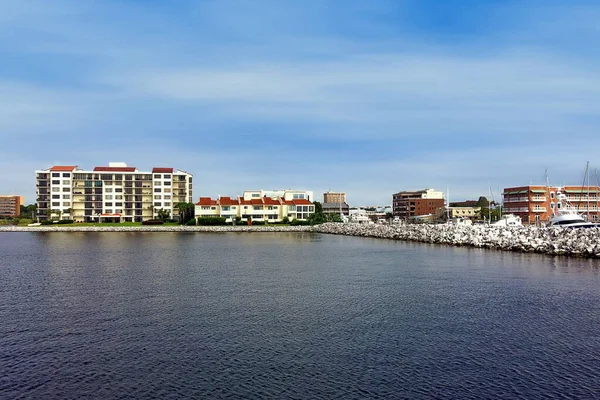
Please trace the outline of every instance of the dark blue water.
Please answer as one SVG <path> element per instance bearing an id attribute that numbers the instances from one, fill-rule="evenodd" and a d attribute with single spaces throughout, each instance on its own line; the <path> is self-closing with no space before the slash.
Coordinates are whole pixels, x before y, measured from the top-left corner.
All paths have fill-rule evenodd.
<path id="1" fill-rule="evenodd" d="M 598 261 L 560 258 L 314 234 L 77 233 L 0 233 L 0 398 L 101 398 L 291 398 L 350 399 L 354 398 L 523 399 L 600 398 L 600 285 Z"/>

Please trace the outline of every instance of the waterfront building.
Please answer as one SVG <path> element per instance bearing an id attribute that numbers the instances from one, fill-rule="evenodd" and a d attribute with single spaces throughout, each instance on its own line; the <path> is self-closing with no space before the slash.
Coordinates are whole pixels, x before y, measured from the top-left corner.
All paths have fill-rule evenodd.
<path id="1" fill-rule="evenodd" d="M 24 200 L 23 196 L 7 195 L 0 195 L 0 219 L 20 217 L 20 209 L 21 205 L 24 205 Z"/>
<path id="2" fill-rule="evenodd" d="M 310 200 L 313 196 L 313 191 L 287 190 L 267 191 L 261 190 L 244 191 L 242 196 L 236 198 L 222 197 L 215 199 L 208 197 L 200 197 L 195 206 L 195 217 L 224 217 L 228 223 L 238 217 L 243 221 L 248 220 L 273 223 L 280 222 L 286 217 L 290 220 L 307 220 L 314 211 L 314 203 Z"/>
<path id="3" fill-rule="evenodd" d="M 323 194 L 323 203 L 346 203 L 346 193 L 344 192 L 331 192 L 329 191 Z"/>
<path id="4" fill-rule="evenodd" d="M 424 190 L 410 191 L 405 191 L 399 192 L 393 195 L 392 203 L 393 215 L 395 217 L 406 219 L 414 217 L 419 217 L 436 214 L 445 206 L 444 193 L 433 189 L 422 189 Z"/>
<path id="5" fill-rule="evenodd" d="M 447 209 L 449 210 L 448 214 L 450 218 L 454 219 L 455 218 L 462 218 L 475 219 L 481 217 L 481 207 L 474 206 L 470 207 L 466 206 L 461 207 L 459 206 L 451 206 Z"/>
<path id="6" fill-rule="evenodd" d="M 154 167 L 151 171 L 144 172 L 120 162 L 112 162 L 107 166 L 100 166 L 90 170 L 84 170 L 76 166 L 54 166 L 48 169 L 36 171 L 36 187 L 38 214 L 39 220 L 56 219 L 72 219 L 78 222 L 139 222 L 155 218 L 158 210 L 165 209 L 173 219 L 180 215 L 176 205 L 182 202 L 192 203 L 192 174 L 173 168 Z"/>
<path id="7" fill-rule="evenodd" d="M 566 195 L 568 202 L 587 220 L 591 222 L 597 222 L 600 218 L 600 186 L 580 186 L 570 185 L 559 187 L 555 186 L 533 185 L 527 186 L 511 187 L 503 189 L 503 213 L 512 214 L 519 216 L 524 224 L 544 224 L 548 222 L 552 216 L 552 211 L 555 207 L 559 207 L 557 203 L 557 194 L 559 190 Z"/>

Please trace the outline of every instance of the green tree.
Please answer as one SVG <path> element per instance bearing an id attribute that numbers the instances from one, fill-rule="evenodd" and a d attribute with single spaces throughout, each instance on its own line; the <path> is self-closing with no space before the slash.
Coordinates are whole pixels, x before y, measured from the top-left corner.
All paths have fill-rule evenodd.
<path id="1" fill-rule="evenodd" d="M 179 215 L 180 223 L 182 224 L 187 223 L 190 219 L 194 218 L 195 211 L 195 207 L 194 203 L 181 202 L 174 205 L 179 211 Z"/>
<path id="2" fill-rule="evenodd" d="M 162 208 L 156 211 L 157 218 L 163 221 L 166 221 L 170 219 L 170 211 Z"/>

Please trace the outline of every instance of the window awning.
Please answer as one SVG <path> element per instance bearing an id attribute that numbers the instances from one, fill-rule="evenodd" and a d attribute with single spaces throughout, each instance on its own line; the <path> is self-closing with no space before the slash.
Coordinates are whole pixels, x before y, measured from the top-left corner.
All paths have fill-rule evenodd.
<path id="1" fill-rule="evenodd" d="M 546 190 L 540 189 L 531 189 L 533 190 L 529 190 L 533 193 L 546 193 Z"/>
<path id="2" fill-rule="evenodd" d="M 596 189 L 589 189 L 589 190 L 586 188 L 582 189 L 564 189 L 565 192 L 570 193 L 581 193 L 585 194 L 589 192 L 590 193 L 596 193 L 600 192 Z"/>

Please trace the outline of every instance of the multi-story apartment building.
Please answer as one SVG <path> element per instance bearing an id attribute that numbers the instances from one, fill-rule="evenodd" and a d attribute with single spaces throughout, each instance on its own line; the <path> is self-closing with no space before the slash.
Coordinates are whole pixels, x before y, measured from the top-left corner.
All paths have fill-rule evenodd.
<path id="1" fill-rule="evenodd" d="M 22 196 L 4 195 L 0 195 L 0 219 L 10 218 L 14 218 L 20 216 L 20 208 L 24 201 Z"/>
<path id="2" fill-rule="evenodd" d="M 325 192 L 323 196 L 322 210 L 324 214 L 340 214 L 348 216 L 349 214 L 350 208 L 346 201 L 346 193 L 342 192 Z"/>
<path id="3" fill-rule="evenodd" d="M 410 191 L 405 191 L 399 192 L 393 195 L 392 204 L 394 218 L 395 217 L 406 219 L 414 217 L 429 215 L 437 213 L 442 208 L 445 206 L 444 193 L 433 189 L 422 189 L 424 190 Z"/>
<path id="4" fill-rule="evenodd" d="M 346 203 L 346 193 L 344 192 L 329 192 L 329 191 L 323 194 L 323 203 Z"/>
<path id="5" fill-rule="evenodd" d="M 249 219 L 253 221 L 280 222 L 286 217 L 290 219 L 306 220 L 314 211 L 314 205 L 311 201 L 314 192 L 291 190 L 269 191 L 257 190 L 255 191 L 245 191 L 242 196 L 235 199 L 228 197 L 222 197 L 215 199 L 208 197 L 200 197 L 195 208 L 195 217 L 208 217 L 212 216 L 225 217 L 229 222 L 239 216 L 243 222 Z"/>
<path id="6" fill-rule="evenodd" d="M 596 186 L 572 186 L 554 187 L 539 185 L 524 186 L 505 188 L 503 192 L 503 212 L 518 215 L 524 224 L 540 224 L 547 223 L 553 215 L 553 210 L 566 206 L 557 200 L 557 194 L 559 191 L 567 196 L 567 201 L 586 219 L 595 222 L 600 219 L 600 187 Z"/>
<path id="7" fill-rule="evenodd" d="M 76 166 L 54 166 L 46 170 L 36 171 L 36 184 L 38 215 L 41 220 L 67 218 L 73 219 L 77 222 L 120 222 L 125 221 L 138 222 L 154 218 L 159 209 L 167 210 L 173 218 L 178 216 L 177 202 L 192 202 L 192 175 L 184 171 L 171 168 L 153 168 L 151 172 L 144 172 L 123 163 L 109 163 L 109 166 L 95 167 L 92 171 L 80 169 Z"/>

